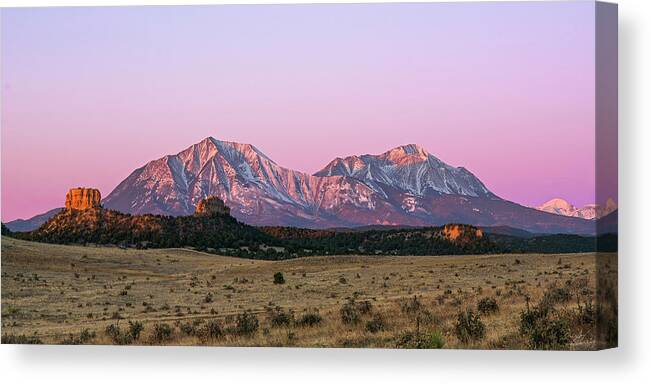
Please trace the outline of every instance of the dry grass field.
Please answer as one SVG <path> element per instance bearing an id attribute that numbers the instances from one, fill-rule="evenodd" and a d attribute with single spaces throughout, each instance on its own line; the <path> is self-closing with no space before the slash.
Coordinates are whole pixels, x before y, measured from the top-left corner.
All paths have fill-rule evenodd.
<path id="1" fill-rule="evenodd" d="M 73 344 L 275 346 L 317 347 L 557 349 L 593 349 L 616 342 L 616 305 L 602 305 L 595 299 L 598 294 L 616 304 L 616 284 L 617 262 L 615 254 L 507 255 L 407 257 L 329 256 L 270 262 L 217 256 L 186 249 L 128 250 L 118 248 L 69 246 L 34 243 L 2 237 L 1 269 L 2 343 L 25 343 L 34 342 Z M 597 269 L 603 281 L 596 282 Z"/>

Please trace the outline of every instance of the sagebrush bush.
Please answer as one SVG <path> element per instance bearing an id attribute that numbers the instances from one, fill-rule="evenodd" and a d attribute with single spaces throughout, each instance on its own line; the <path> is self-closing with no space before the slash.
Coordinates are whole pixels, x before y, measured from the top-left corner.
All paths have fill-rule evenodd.
<path id="1" fill-rule="evenodd" d="M 321 323 L 322 321 L 322 317 L 320 314 L 316 313 L 306 313 L 302 315 L 302 316 L 296 323 L 297 325 L 302 326 L 315 326 Z"/>
<path id="2" fill-rule="evenodd" d="M 365 301 L 356 302 L 356 304 L 355 305 L 360 314 L 369 314 L 372 310 L 372 303 L 367 300 L 363 300 Z"/>
<path id="3" fill-rule="evenodd" d="M 188 336 L 192 336 L 195 335 L 196 331 L 194 324 L 188 322 L 186 323 L 182 323 L 179 325 L 179 329 L 180 329 L 182 333 Z"/>
<path id="4" fill-rule="evenodd" d="M 472 310 L 468 309 L 466 311 L 458 314 L 457 318 L 457 322 L 455 326 L 455 333 L 457 337 L 461 342 L 466 343 L 483 339 L 485 336 L 485 326 L 479 314 L 475 314 Z"/>
<path id="5" fill-rule="evenodd" d="M 383 316 L 378 313 L 376 313 L 371 320 L 367 321 L 366 326 L 366 330 L 371 333 L 376 333 L 385 330 L 386 326 L 386 324 Z"/>
<path id="6" fill-rule="evenodd" d="M 422 305 L 421 303 L 415 295 L 413 298 L 406 300 L 401 301 L 400 304 L 400 308 L 403 313 L 409 314 L 413 314 L 417 312 L 421 309 Z"/>
<path id="7" fill-rule="evenodd" d="M 141 322 L 137 321 L 129 321 L 129 333 L 133 339 L 134 340 L 138 340 L 140 337 L 141 332 L 144 330 L 144 326 Z"/>
<path id="8" fill-rule="evenodd" d="M 224 331 L 220 322 L 215 320 L 212 320 L 207 322 L 200 328 L 195 332 L 201 341 L 205 342 L 209 340 L 217 339 L 223 336 Z"/>
<path id="9" fill-rule="evenodd" d="M 486 297 L 480 300 L 477 305 L 477 309 L 480 314 L 491 314 L 495 313 L 499 311 L 499 307 L 496 300 L 494 298 Z"/>
<path id="10" fill-rule="evenodd" d="M 78 336 L 73 334 L 69 334 L 69 335 L 66 339 L 62 340 L 60 344 L 67 345 L 79 345 L 84 344 L 88 342 L 96 337 L 96 333 L 88 329 L 84 329 Z"/>
<path id="11" fill-rule="evenodd" d="M 597 320 L 597 311 L 591 301 L 587 301 L 583 304 L 578 304 L 577 308 L 576 317 L 576 321 L 580 324 L 588 325 L 595 324 Z"/>
<path id="12" fill-rule="evenodd" d="M 426 309 L 421 309 L 416 316 L 416 321 L 420 324 L 426 325 L 431 324 L 438 324 L 441 320 L 430 311 Z"/>
<path id="13" fill-rule="evenodd" d="M 269 318 L 271 323 L 273 327 L 289 326 L 294 322 L 294 318 L 292 313 L 285 312 L 281 307 L 277 307 L 274 309 L 269 311 Z"/>
<path id="14" fill-rule="evenodd" d="M 121 328 L 116 324 L 109 324 L 105 329 L 105 334 L 110 338 L 112 343 L 116 345 L 127 345 L 132 344 L 133 340 L 132 335 L 128 332 L 122 332 Z"/>
<path id="15" fill-rule="evenodd" d="M 441 349 L 445 345 L 445 341 L 441 333 L 437 331 L 430 333 L 424 333 L 408 331 L 401 334 L 398 338 L 396 345 L 397 348 L 416 349 Z"/>
<path id="16" fill-rule="evenodd" d="M 357 306 L 355 302 L 351 300 L 343 305 L 340 310 L 341 321 L 345 324 L 357 324 L 361 319 L 361 315 Z"/>
<path id="17" fill-rule="evenodd" d="M 556 304 L 565 303 L 569 301 L 572 297 L 571 293 L 569 289 L 565 287 L 551 287 L 545 292 L 541 301 L 541 305 L 548 306 L 553 306 Z"/>
<path id="18" fill-rule="evenodd" d="M 34 336 L 18 335 L 13 335 L 3 334 L 0 339 L 1 344 L 44 344 L 40 338 Z"/>
<path id="19" fill-rule="evenodd" d="M 259 322 L 256 315 L 250 312 L 246 312 L 237 315 L 236 324 L 234 329 L 234 333 L 241 336 L 250 336 L 256 333 L 259 327 Z"/>
<path id="20" fill-rule="evenodd" d="M 282 272 L 278 272 L 274 274 L 273 281 L 274 284 L 284 284 L 285 282 L 285 280 Z"/>
<path id="21" fill-rule="evenodd" d="M 173 331 L 172 327 L 168 324 L 164 323 L 155 323 L 154 326 L 153 332 L 151 336 L 151 342 L 159 344 L 172 340 Z"/>
<path id="22" fill-rule="evenodd" d="M 540 305 L 532 308 L 528 308 L 521 313 L 520 318 L 520 333 L 527 338 L 528 346 L 531 349 L 560 349 L 566 346 L 570 341 L 570 330 L 568 322 L 564 319 L 551 316 L 552 309 L 545 305 Z"/>

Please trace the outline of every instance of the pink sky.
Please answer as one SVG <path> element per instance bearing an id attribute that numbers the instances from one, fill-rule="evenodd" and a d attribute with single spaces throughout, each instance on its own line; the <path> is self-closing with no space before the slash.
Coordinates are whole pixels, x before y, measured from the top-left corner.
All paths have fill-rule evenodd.
<path id="1" fill-rule="evenodd" d="M 2 221 L 28 217 L 62 205 L 68 187 L 95 186 L 106 196 L 127 175 L 150 160 L 178 152 L 208 136 L 253 144 L 282 166 L 314 173 L 335 157 L 354 154 L 379 153 L 401 144 L 417 143 L 448 164 L 467 167 L 497 195 L 525 205 L 536 205 L 557 196 L 581 206 L 595 200 L 594 76 L 594 4 L 589 2 L 555 2 L 547 3 L 512 3 L 168 7 L 10 9 L 2 12 Z"/>

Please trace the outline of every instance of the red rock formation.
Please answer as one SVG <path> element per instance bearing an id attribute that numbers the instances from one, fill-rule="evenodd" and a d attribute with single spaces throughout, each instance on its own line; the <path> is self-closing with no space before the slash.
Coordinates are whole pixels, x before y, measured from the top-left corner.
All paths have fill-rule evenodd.
<path id="1" fill-rule="evenodd" d="M 101 206 L 101 195 L 99 190 L 91 188 L 84 188 L 80 187 L 70 189 L 66 196 L 65 207 L 66 209 L 85 210 L 91 208 L 97 208 Z"/>
<path id="2" fill-rule="evenodd" d="M 461 237 L 464 236 L 479 238 L 483 238 L 483 232 L 481 229 L 472 227 L 467 225 L 451 224 L 446 224 L 443 229 L 443 233 L 446 238 L 451 241 L 455 241 Z"/>
<path id="3" fill-rule="evenodd" d="M 201 200 L 197 205 L 195 212 L 196 215 L 210 215 L 217 214 L 226 215 L 230 214 L 230 209 L 226 206 L 222 200 L 214 196 L 211 196 Z"/>

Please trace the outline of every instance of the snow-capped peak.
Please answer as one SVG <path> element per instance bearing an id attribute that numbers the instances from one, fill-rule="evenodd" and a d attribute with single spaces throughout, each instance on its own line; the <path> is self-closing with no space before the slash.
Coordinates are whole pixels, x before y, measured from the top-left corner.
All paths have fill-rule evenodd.
<path id="1" fill-rule="evenodd" d="M 315 176 L 348 176 L 362 181 L 384 195 L 388 193 L 386 187 L 390 187 L 399 191 L 421 196 L 436 194 L 445 194 L 478 197 L 496 197 L 473 174 L 463 167 L 453 167 L 443 162 L 415 143 L 397 147 L 378 155 L 358 155 L 335 159 L 324 168 L 315 174 Z"/>
<path id="2" fill-rule="evenodd" d="M 539 206 L 537 209 L 548 212 L 562 215 L 567 216 L 571 216 L 572 213 L 576 211 L 576 207 L 571 204 L 567 201 L 561 198 L 554 198 Z"/>
<path id="3" fill-rule="evenodd" d="M 600 218 L 608 214 L 618 208 L 612 197 L 608 199 L 603 207 L 598 204 L 588 204 L 580 208 L 576 207 L 567 201 L 561 198 L 554 198 L 535 208 L 549 213 L 565 216 L 576 217 L 591 220 Z"/>
<path id="4" fill-rule="evenodd" d="M 379 156 L 379 157 L 396 162 L 400 162 L 406 159 L 426 160 L 431 155 L 425 150 L 420 146 L 416 144 L 410 144 L 406 145 L 403 145 L 392 149 L 386 152 Z"/>

